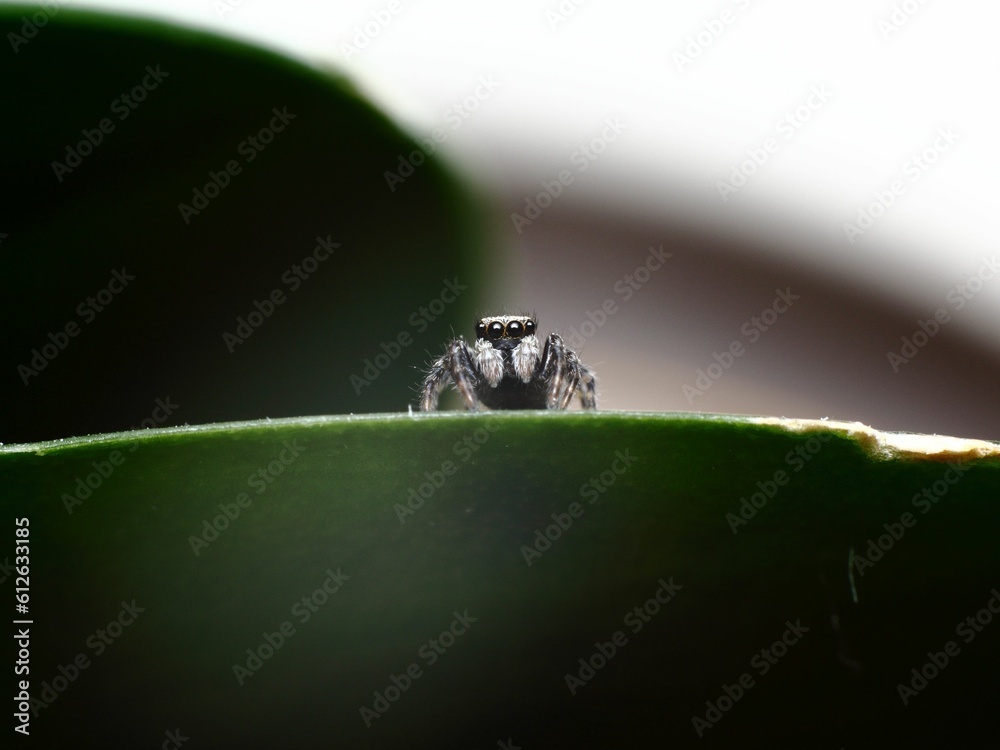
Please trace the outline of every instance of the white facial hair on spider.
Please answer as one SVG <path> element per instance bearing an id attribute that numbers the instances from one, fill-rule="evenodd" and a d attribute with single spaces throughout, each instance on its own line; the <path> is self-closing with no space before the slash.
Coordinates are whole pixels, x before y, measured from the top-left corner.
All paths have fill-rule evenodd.
<path id="1" fill-rule="evenodd" d="M 576 353 L 567 348 L 558 334 L 550 333 L 542 347 L 536 335 L 537 324 L 532 317 L 521 315 L 498 315 L 484 317 L 476 323 L 477 340 L 471 349 L 461 336 L 447 343 L 446 352 L 431 365 L 421 390 L 420 407 L 423 411 L 436 411 L 440 394 L 450 382 L 461 395 L 466 408 L 475 411 L 484 407 L 490 409 L 566 409 L 577 394 L 584 409 L 597 409 L 595 374 L 580 361 Z"/>

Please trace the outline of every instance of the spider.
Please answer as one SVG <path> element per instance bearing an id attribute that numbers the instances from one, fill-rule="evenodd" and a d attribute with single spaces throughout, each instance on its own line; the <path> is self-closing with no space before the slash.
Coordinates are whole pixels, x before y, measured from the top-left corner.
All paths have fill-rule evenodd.
<path id="1" fill-rule="evenodd" d="M 567 409 L 574 395 L 578 395 L 584 409 L 596 409 L 596 386 L 593 372 L 581 363 L 576 353 L 566 347 L 559 335 L 550 332 L 543 349 L 535 334 L 537 325 L 531 317 L 519 315 L 486 316 L 476 323 L 476 341 L 474 347 L 469 347 L 461 336 L 447 343 L 446 353 L 432 364 L 421 389 L 420 406 L 422 411 L 436 411 L 440 392 L 451 382 L 461 395 L 467 409 L 474 411 L 484 406 L 489 409 Z"/>

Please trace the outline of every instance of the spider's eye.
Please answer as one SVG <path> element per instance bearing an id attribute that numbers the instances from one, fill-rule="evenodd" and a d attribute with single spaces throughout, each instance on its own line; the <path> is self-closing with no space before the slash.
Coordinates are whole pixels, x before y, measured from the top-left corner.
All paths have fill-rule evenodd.
<path id="1" fill-rule="evenodd" d="M 534 321 L 529 319 L 525 321 L 525 335 L 530 335 L 534 334 L 536 329 L 536 325 Z"/>
<path id="2" fill-rule="evenodd" d="M 488 326 L 489 339 L 496 340 L 501 338 L 504 332 L 504 325 L 498 321 L 494 321 Z"/>
<path id="3" fill-rule="evenodd" d="M 512 321 L 507 324 L 506 330 L 509 338 L 519 338 L 524 335 L 524 325 L 518 321 Z"/>
<path id="4" fill-rule="evenodd" d="M 478 339 L 485 339 L 487 331 L 487 325 L 483 322 L 479 322 L 476 326 L 476 334 Z"/>

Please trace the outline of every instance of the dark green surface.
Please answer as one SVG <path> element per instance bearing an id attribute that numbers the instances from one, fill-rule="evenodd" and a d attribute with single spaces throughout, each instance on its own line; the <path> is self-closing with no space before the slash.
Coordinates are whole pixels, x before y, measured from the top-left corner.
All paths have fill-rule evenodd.
<path id="1" fill-rule="evenodd" d="M 716 745 L 854 747 L 966 738 L 992 722 L 1000 631 L 990 624 L 967 645 L 955 636 L 956 623 L 986 606 L 999 579 L 1000 464 L 981 459 L 923 516 L 910 499 L 949 470 L 942 461 L 875 458 L 843 433 L 795 434 L 733 418 L 603 413 L 507 413 L 323 418 L 100 437 L 0 451 L 4 517 L 28 516 L 32 531 L 33 679 L 50 681 L 79 652 L 92 657 L 92 664 L 31 726 L 47 746 L 144 746 L 176 726 L 203 747 L 494 747 L 502 739 L 526 748 Z M 856 604 L 848 575 L 848 549 L 861 550 L 908 510 L 917 521 L 877 564 L 854 576 Z M 905 708 L 895 686 L 949 640 L 958 640 L 962 653 Z M 699 741 L 690 720 L 747 671 L 756 679 L 753 688 Z M 629 641 L 573 698 L 564 677 L 618 629 Z M 734 537 L 725 516 L 780 469 L 790 480 Z M 423 674 L 368 730 L 358 711 L 415 661 Z M 287 619 L 297 631 L 241 688 L 232 669 Z M 575 501 L 584 513 L 529 568 L 520 548 Z M 195 556 L 189 539 L 243 491 L 253 500 L 217 539 Z M 98 657 L 86 641 L 132 598 L 146 610 Z M 786 619 L 810 629 L 765 676 L 750 666 L 754 655 L 783 635 Z M 418 650 L 465 609 L 478 620 L 430 667 Z M 305 624 L 292 614 L 294 603 L 321 585 L 329 568 L 351 577 Z M 622 618 L 654 594 L 662 577 L 683 588 L 635 635 Z M 404 524 L 393 509 L 447 460 L 456 470 Z M 64 495 L 116 449 L 124 460 L 88 499 L 67 509 Z M 286 440 L 302 452 L 258 495 L 247 479 L 278 456 Z M 581 487 L 613 465 L 618 450 L 636 461 L 591 505 Z M 796 472 L 795 449 L 813 456 Z M 482 447 L 466 453 L 465 438 Z"/>
<path id="2" fill-rule="evenodd" d="M 399 410 L 415 399 L 416 373 L 454 330 L 467 330 L 473 317 L 483 241 L 477 207 L 436 160 L 428 160 L 391 192 L 385 177 L 416 145 L 340 78 L 243 43 L 159 23 L 76 12 L 61 6 L 16 52 L 8 35 L 22 35 L 22 16 L 44 11 L 0 5 L 4 107 L 0 196 L 0 297 L 3 301 L 3 367 L 0 373 L 0 441 L 36 441 L 134 427 L 150 416 L 158 398 L 180 405 L 166 424 L 201 423 L 252 418 Z M 243 344 L 228 348 L 223 336 L 276 288 L 286 299 Z M 232 160 L 242 169 L 199 215 L 185 223 L 178 208 Z M 27 386 L 17 371 L 71 322 L 80 332 Z M 106 118 L 113 128 L 73 172 L 56 175 L 52 165 Z M 282 278 L 313 251 L 318 236 L 341 244 L 296 290 Z M 397 358 L 358 394 L 350 381 L 402 334 L 411 336 Z M 135 279 L 98 314 L 77 311 L 123 268 Z M 271 123 L 274 107 L 296 116 L 260 151 L 243 142 Z M 132 110 L 119 100 L 158 67 L 166 76 Z M 434 315 L 421 314 L 455 278 L 468 289 Z"/>

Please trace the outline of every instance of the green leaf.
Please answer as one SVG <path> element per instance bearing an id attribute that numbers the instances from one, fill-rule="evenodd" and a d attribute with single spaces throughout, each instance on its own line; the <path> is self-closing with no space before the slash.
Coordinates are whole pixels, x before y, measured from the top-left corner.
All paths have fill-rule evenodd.
<path id="1" fill-rule="evenodd" d="M 887 439 L 858 425 L 661 414 L 512 412 L 310 418 L 146 431 L 2 448 L 0 460 L 5 515 L 30 518 L 33 698 L 81 653 L 88 663 L 33 723 L 33 731 L 56 746 L 72 743 L 136 746 L 169 726 L 207 746 L 496 747 L 499 739 L 524 747 L 625 747 L 696 742 L 696 716 L 707 740 L 851 747 L 891 731 L 905 743 L 951 736 L 955 726 L 978 726 L 990 705 L 1000 629 L 961 622 L 998 610 L 1000 445 L 903 435 Z M 904 704 L 897 689 L 950 643 L 959 651 Z M 125 628 L 107 627 L 132 600 L 143 611 Z"/>

